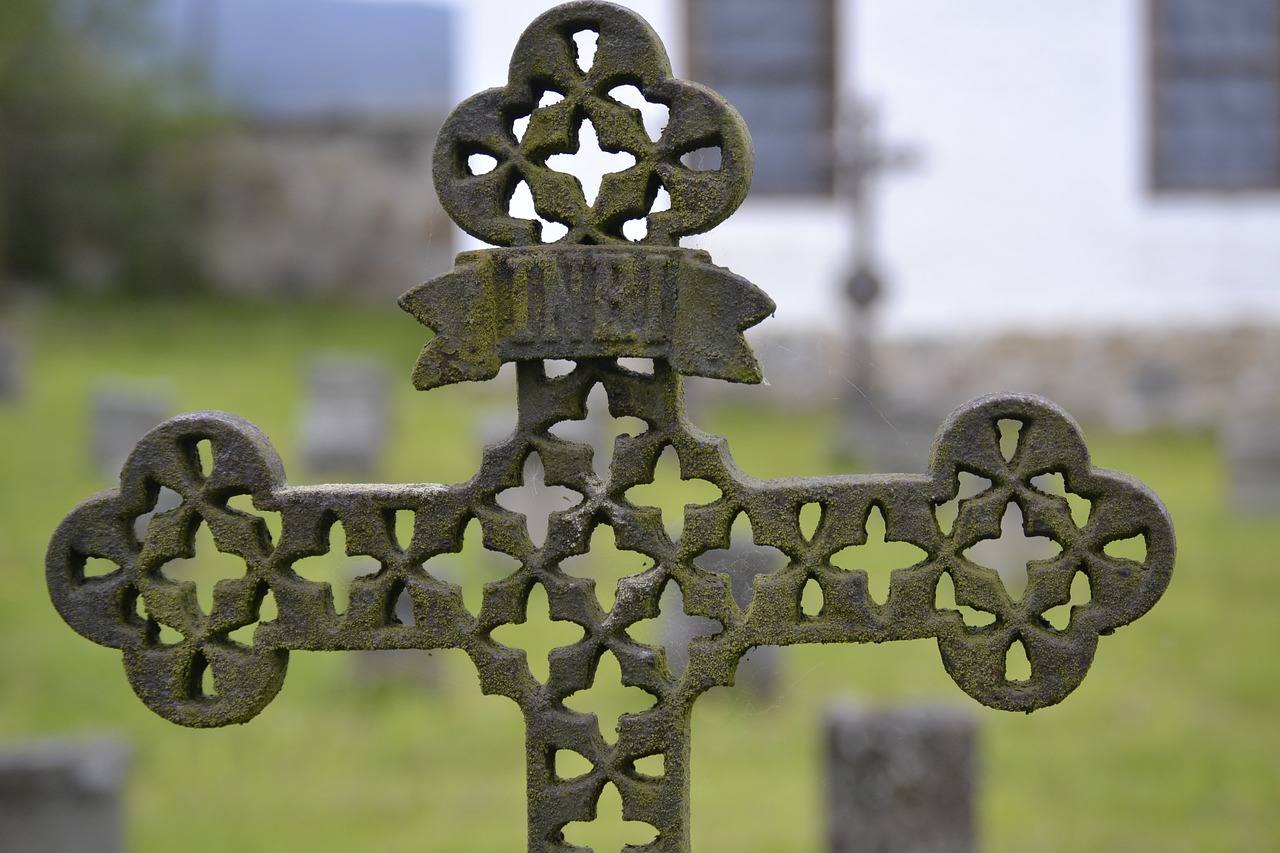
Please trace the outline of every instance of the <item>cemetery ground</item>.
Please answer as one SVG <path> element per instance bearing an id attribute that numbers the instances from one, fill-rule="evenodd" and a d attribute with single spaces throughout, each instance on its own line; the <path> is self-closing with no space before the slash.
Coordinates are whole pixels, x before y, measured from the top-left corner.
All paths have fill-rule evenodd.
<path id="1" fill-rule="evenodd" d="M 83 496 L 106 486 L 90 459 L 90 400 L 99 377 L 135 376 L 168 383 L 176 411 L 221 408 L 254 421 L 271 437 L 294 484 L 302 482 L 296 422 L 307 359 L 319 350 L 385 358 L 395 376 L 392 438 L 378 481 L 456 482 L 470 478 L 480 459 L 473 435 L 497 410 L 515 418 L 513 382 L 414 392 L 408 374 L 427 333 L 399 311 L 324 304 L 68 301 L 32 308 L 24 318 L 29 347 L 26 399 L 0 405 L 0 739 L 117 732 L 132 742 L 136 759 L 125 801 L 131 848 L 137 852 L 259 850 L 491 851 L 524 849 L 523 730 L 514 702 L 481 695 L 470 663 L 459 651 L 437 652 L 444 673 L 432 686 L 364 686 L 352 680 L 349 654 L 296 652 L 282 694 L 250 724 L 211 731 L 184 730 L 153 715 L 135 698 L 124 677 L 119 654 L 74 636 L 53 611 L 44 588 L 43 553 L 55 525 Z M 787 649 L 778 693 L 770 699 L 719 689 L 694 714 L 693 831 L 695 850 L 818 852 L 823 842 L 821 720 L 836 694 L 867 703 L 940 702 L 967 707 L 978 719 L 981 746 L 980 841 L 988 851 L 1248 851 L 1280 848 L 1280 662 L 1278 519 L 1235 515 L 1227 506 L 1222 460 L 1210 435 L 1193 434 L 1108 435 L 1085 425 L 1096 464 L 1129 472 L 1149 484 L 1168 503 L 1180 540 L 1178 567 L 1169 591 L 1148 616 L 1102 640 L 1090 677 L 1063 704 L 1026 716 L 986 710 L 964 696 L 945 674 L 933 641 Z M 831 473 L 832 411 L 763 410 L 739 403 L 694 418 L 706 430 L 726 434 L 739 465 L 758 478 Z M 652 836 L 621 820 L 616 792 L 608 791 L 596 824 L 569 827 L 567 838 L 605 852 Z M 535 593 L 528 632 L 513 631 L 510 642 L 538 649 L 532 668 L 545 672 L 547 648 L 576 640 L 575 629 L 549 620 Z M 475 607 L 481 583 L 510 568 L 485 561 L 473 528 L 463 554 L 440 557 Z M 579 707 L 613 714 L 641 707 L 606 656 L 598 683 Z M 670 514 L 686 501 L 711 500 L 664 467 L 646 499 Z M 891 544 L 868 548 L 867 568 L 886 569 L 914 562 L 913 548 Z M 352 569 L 337 558 L 326 569 L 336 578 Z M 593 543 L 593 555 L 609 547 L 605 528 Z M 617 572 L 599 584 L 607 603 Z"/>

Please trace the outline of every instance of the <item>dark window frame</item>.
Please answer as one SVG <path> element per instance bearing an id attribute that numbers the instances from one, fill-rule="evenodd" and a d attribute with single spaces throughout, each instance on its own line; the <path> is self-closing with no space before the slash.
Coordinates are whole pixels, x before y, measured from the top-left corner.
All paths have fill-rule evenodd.
<path id="1" fill-rule="evenodd" d="M 821 188 L 807 187 L 779 188 L 758 181 L 752 184 L 752 196 L 828 198 L 833 197 L 836 191 L 835 168 L 835 139 L 839 92 L 837 65 L 840 52 L 837 0 L 816 0 L 822 7 L 824 30 L 827 34 L 826 53 L 821 62 L 822 84 L 827 96 L 821 100 L 825 120 L 820 131 L 825 137 L 825 145 L 828 151 L 827 161 L 817 167 L 821 172 L 818 182 Z M 685 49 L 688 78 L 715 89 L 723 82 L 716 79 L 716 74 L 708 70 L 699 49 L 703 36 L 697 0 L 684 0 Z M 786 11 L 786 0 L 778 0 L 779 11 Z M 757 158 L 757 173 L 759 176 L 759 158 Z"/>
<path id="2" fill-rule="evenodd" d="M 1271 0 L 1277 7 L 1276 26 L 1272 34 L 1275 46 L 1273 69 L 1269 75 L 1274 84 L 1276 101 L 1276 140 L 1273 153 L 1274 166 L 1268 180 L 1249 183 L 1234 182 L 1220 177 L 1215 180 L 1181 180 L 1161 168 L 1167 138 L 1162 138 L 1162 132 L 1168 125 L 1163 108 L 1162 87 L 1170 82 L 1169 62 L 1163 49 L 1164 19 L 1170 0 L 1149 0 L 1146 4 L 1146 101 L 1145 130 L 1146 178 L 1149 191 L 1160 196 L 1190 196 L 1223 195 L 1244 196 L 1277 194 L 1280 190 L 1280 0 Z"/>

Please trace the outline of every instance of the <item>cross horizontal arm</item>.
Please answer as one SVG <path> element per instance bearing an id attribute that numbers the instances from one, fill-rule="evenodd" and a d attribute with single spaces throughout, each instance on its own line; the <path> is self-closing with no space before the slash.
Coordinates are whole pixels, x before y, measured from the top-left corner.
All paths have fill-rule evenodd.
<path id="1" fill-rule="evenodd" d="M 931 474 L 755 480 L 739 472 L 723 442 L 687 424 L 622 437 L 611 474 L 602 480 L 591 471 L 589 446 L 557 438 L 530 416 L 534 399 L 572 409 L 595 381 L 604 381 L 621 410 L 658 420 L 652 388 L 674 383 L 674 375 L 643 376 L 597 364 L 526 392 L 525 423 L 506 441 L 488 450 L 480 474 L 464 485 L 286 487 L 276 454 L 252 424 L 222 413 L 195 413 L 170 420 L 147 436 L 126 464 L 120 489 L 90 498 L 67 518 L 50 547 L 48 577 L 58 609 L 85 637 L 125 651 L 132 680 L 156 710 L 185 724 L 216 725 L 251 717 L 279 689 L 286 650 L 462 648 L 477 662 L 485 688 L 528 704 L 540 692 L 519 652 L 491 639 L 494 627 L 523 621 L 529 590 L 538 582 L 546 587 L 557 617 L 581 625 L 587 638 L 561 654 L 551 690 L 562 697 L 588 685 L 601 648 L 636 658 L 637 678 L 656 693 L 691 696 L 730 680 L 738 658 L 755 645 L 938 638 L 946 668 L 967 692 L 991 706 L 1025 710 L 1060 700 L 1085 675 L 1099 636 L 1138 618 L 1162 593 L 1172 567 L 1173 531 L 1157 498 L 1129 478 L 1092 467 L 1075 425 L 1053 405 L 1028 396 L 987 397 L 959 411 L 944 426 L 935 447 Z M 981 540 L 1000 538 L 1002 514 L 1011 503 L 1063 550 L 1031 576 L 1028 590 L 1015 601 L 994 572 L 969 560 L 965 551 Z M 721 633 L 695 641 L 683 680 L 673 678 L 660 649 L 647 652 L 625 634 L 636 621 L 656 615 L 657 600 L 668 581 L 679 584 L 689 612 L 719 621 Z M 686 508 L 682 535 L 672 542 L 655 511 L 630 503 L 627 488 L 652 478 L 657 451 L 668 444 L 678 448 L 684 476 L 706 479 L 722 491 L 718 501 Z M 752 604 L 742 611 L 728 592 L 727 581 L 693 562 L 702 552 L 728 546 L 728 530 L 739 513 L 748 516 L 756 544 L 775 547 L 791 560 L 783 571 L 757 577 Z M 495 495 L 518 484 L 523 458 L 537 449 L 554 479 L 584 493 L 582 502 L 553 514 L 556 532 L 535 549 L 523 517 L 496 504 Z M 562 573 L 560 562 L 585 550 L 592 528 L 608 523 L 621 533 L 624 546 L 652 557 L 652 567 L 620 584 L 618 600 L 607 613 L 598 603 L 593 582 Z M 488 585 L 480 612 L 468 612 L 459 585 L 431 573 L 431 558 L 461 550 L 463 528 L 478 518 L 487 546 L 522 560 L 510 577 Z M 878 605 L 868 593 L 866 573 L 836 568 L 831 555 L 866 542 L 866 521 L 874 506 L 884 515 L 887 540 L 911 543 L 927 556 L 893 572 L 887 601 Z M 245 576 L 218 583 L 211 613 L 199 609 L 191 583 L 168 579 L 164 564 L 190 555 L 195 529 L 207 522 L 219 550 L 244 560 Z M 331 586 L 296 574 L 295 563 L 327 552 L 333 525 L 344 528 L 347 553 L 377 559 L 380 569 L 350 582 L 347 611 L 336 613 Z M 1093 596 L 1061 631 L 1044 620 L 1043 611 L 1065 603 L 1075 572 L 1087 575 Z M 960 604 L 988 610 L 995 621 L 978 629 L 964 625 L 957 611 L 935 606 L 936 588 L 944 573 L 952 577 Z M 936 508 L 956 498 L 960 472 L 985 478 L 989 487 L 963 501 L 953 528 L 943 533 Z M 1070 490 L 1094 504 L 1088 521 L 1078 527 L 1065 497 L 1041 490 L 1033 480 L 1058 473 Z M 1004 678 L 1004 655 L 1015 640 L 1027 647 L 1033 678 L 1013 683 Z M 182 503 L 151 518 L 144 537 L 134 535 L 135 520 L 153 509 L 161 486 L 177 492 Z M 239 494 L 251 495 L 256 510 L 279 513 L 282 531 L 274 543 L 261 517 L 227 505 Z M 276 600 L 277 618 L 259 624 L 249 647 L 228 638 L 229 633 L 257 622 L 267 592 Z M 1142 537 L 1147 557 L 1140 563 L 1106 554 L 1109 542 Z M 191 673 L 204 664 L 235 689 L 204 697 Z M 1014 419 L 1025 425 L 1011 459 L 1001 454 L 996 423 Z M 825 606 L 814 616 L 801 613 L 800 597 L 810 579 L 820 585 Z M 821 521 L 810 537 L 800 529 L 800 511 L 809 503 L 821 507 Z M 413 513 L 413 537 L 403 545 L 396 539 L 395 513 Z M 107 559 L 119 568 L 102 576 L 83 576 L 89 557 Z M 213 445 L 213 470 L 201 473 L 194 449 L 203 440 Z M 413 624 L 401 624 L 394 606 L 401 593 L 413 602 Z M 184 634 L 176 645 L 159 642 L 157 622 Z"/>

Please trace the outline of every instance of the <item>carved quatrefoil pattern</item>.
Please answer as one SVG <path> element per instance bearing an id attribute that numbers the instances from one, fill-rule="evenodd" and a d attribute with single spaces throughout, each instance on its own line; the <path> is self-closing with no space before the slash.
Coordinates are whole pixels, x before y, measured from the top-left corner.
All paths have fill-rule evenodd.
<path id="1" fill-rule="evenodd" d="M 508 438 L 485 449 L 478 474 L 464 484 L 288 487 L 276 452 L 254 425 L 231 415 L 204 411 L 171 419 L 146 435 L 124 465 L 119 488 L 90 497 L 66 517 L 51 540 L 45 571 L 53 603 L 70 626 L 98 644 L 122 650 L 128 680 L 147 706 L 171 721 L 198 728 L 246 722 L 281 690 L 290 651 L 457 648 L 471 657 L 483 691 L 516 700 L 526 720 L 528 850 L 576 853 L 565 828 L 594 818 L 601 794 L 610 783 L 621 795 L 624 820 L 648 823 L 657 835 L 635 851 L 688 851 L 690 722 L 695 699 L 714 686 L 732 684 L 738 661 L 754 646 L 935 638 L 946 670 L 967 693 L 991 707 L 1027 711 L 1060 701 L 1086 675 L 1100 637 L 1146 613 L 1169 582 L 1174 558 L 1173 528 L 1158 498 L 1133 478 L 1093 467 L 1077 426 L 1055 405 L 1030 395 L 994 395 L 963 406 L 940 428 L 927 474 L 756 480 L 736 467 L 724 439 L 701 432 L 684 418 L 682 380 L 666 357 L 654 357 L 651 374 L 628 370 L 611 358 L 581 358 L 567 375 L 550 378 L 538 358 L 621 354 L 617 346 L 587 351 L 573 322 L 548 326 L 545 351 L 517 355 L 518 424 Z M 467 99 L 446 121 L 437 144 L 433 174 L 443 206 L 461 227 L 482 240 L 509 248 L 537 245 L 541 223 L 510 215 L 514 190 L 527 183 L 538 216 L 568 229 L 561 241 L 578 247 L 633 242 L 668 247 L 725 219 L 745 197 L 752 169 L 750 139 L 738 114 L 707 88 L 672 78 L 663 46 L 646 23 L 623 6 L 577 1 L 546 12 L 527 29 L 513 53 L 508 84 Z M 701 335 L 699 326 L 734 314 L 716 288 L 693 289 L 695 310 L 672 314 L 671 351 L 710 374 L 750 381 L 755 371 L 712 369 L 744 356 L 736 336 Z M 470 376 L 445 376 L 475 354 L 462 344 L 499 338 L 494 302 L 476 299 L 466 277 L 454 277 L 465 335 L 446 337 L 415 381 L 424 389 Z M 697 558 L 729 547 L 734 522 L 745 516 L 755 543 L 785 554 L 785 568 L 756 576 L 749 604 L 738 605 L 728 576 L 703 569 Z M 1015 505 L 1027 533 L 1056 543 L 1057 555 L 1026 563 L 1026 589 L 1012 596 L 998 573 L 976 558 L 980 543 L 1001 537 L 1003 518 Z M 485 549 L 507 555 L 511 573 L 487 584 L 475 613 L 436 558 L 462 550 L 464 530 L 478 522 Z M 674 583 L 688 615 L 714 620 L 719 630 L 690 640 L 679 675 L 668 665 L 668 650 L 635 639 Z M 544 590 L 551 618 L 576 627 L 576 638 L 550 652 L 546 680 L 535 679 L 525 651 L 500 642 L 526 621 L 534 588 Z M 589 391 L 602 385 L 611 415 L 644 425 L 615 439 L 610 465 L 595 467 L 591 445 L 557 435 L 556 425 L 584 419 Z M 674 449 L 682 478 L 710 482 L 720 496 L 684 508 L 678 524 L 642 501 L 663 452 Z M 635 165 L 605 176 L 590 206 L 577 179 L 547 165 L 553 156 L 577 151 L 589 120 L 604 151 L 629 153 Z M 851 553 L 867 543 L 871 514 L 883 519 L 885 541 L 912 544 L 924 556 L 890 574 L 887 597 L 873 596 Z M 573 709 L 611 654 L 625 684 L 649 695 L 652 705 L 613 722 Z M 579 496 L 550 512 L 545 536 L 498 499 L 518 487 L 534 453 L 542 463 L 545 484 Z M 332 585 L 308 578 L 305 561 L 325 555 L 339 526 L 349 555 L 374 559 L 379 568 L 349 582 L 339 608 Z M 604 524 L 636 569 L 607 592 L 575 565 Z M 205 594 L 173 568 L 192 556 L 202 528 L 234 571 Z M 638 281 L 614 279 L 608 249 L 573 248 L 584 254 L 567 279 L 581 294 L 581 271 L 592 270 L 606 292 L 633 293 Z M 668 125 L 651 140 L 639 112 L 616 96 L 626 86 L 668 109 Z M 690 169 L 680 158 L 701 148 L 719 148 L 718 168 Z M 568 780 L 556 774 L 558 754 L 582 755 L 590 768 Z M 1042 486 L 1049 479 L 1090 504 L 1088 517 L 1073 517 L 1070 500 Z M 1015 646 L 1027 653 L 1029 677 L 1012 677 L 1005 662 Z M 596 33 L 595 59 L 581 68 L 575 35 Z M 1111 542 L 1142 540 L 1141 560 L 1113 556 Z M 1018 424 L 1017 447 L 1002 451 L 1000 423 Z M 1071 607 L 1073 579 L 1088 580 L 1089 600 Z M 986 481 L 979 494 L 958 499 L 965 478 Z M 622 226 L 643 218 L 645 236 L 630 242 Z M 804 609 L 805 589 L 821 590 L 821 609 Z M 939 523 L 939 507 L 958 502 L 953 523 Z M 412 534 L 397 537 L 397 517 L 413 516 Z M 564 301 L 591 316 L 591 298 Z M 965 624 L 972 610 L 986 613 L 986 625 Z M 472 168 L 472 157 L 489 157 L 488 171 Z M 670 207 L 653 209 L 663 189 Z M 278 536 L 263 518 L 279 516 Z M 547 272 L 538 286 L 561 283 Z"/>
<path id="2" fill-rule="evenodd" d="M 255 427 L 228 414 L 198 413 L 171 419 L 146 436 L 125 465 L 120 489 L 90 498 L 67 517 L 50 546 L 47 577 L 55 604 L 73 628 L 96 642 L 123 650 L 128 678 L 146 704 L 164 717 L 192 727 L 244 722 L 280 690 L 289 650 L 461 648 L 474 660 L 484 692 L 507 695 L 521 705 L 529 727 L 531 838 L 548 850 L 568 822 L 589 820 L 605 783 L 618 787 L 628 819 L 648 822 L 660 831 L 655 850 L 688 832 L 676 803 L 687 785 L 689 716 L 694 699 L 712 686 L 731 684 L 738 659 L 755 645 L 937 638 L 946 669 L 966 692 L 992 707 L 1026 711 L 1060 701 L 1086 674 L 1099 638 L 1149 610 L 1169 581 L 1174 549 L 1172 527 L 1157 497 L 1129 477 L 1092 467 L 1077 427 L 1060 409 L 1037 397 L 1012 395 L 980 399 L 957 411 L 940 430 L 929 474 L 755 480 L 736 468 L 723 439 L 702 433 L 682 417 L 680 377 L 659 361 L 651 374 L 634 373 L 609 360 L 581 360 L 570 374 L 548 379 L 537 361 L 519 364 L 519 424 L 507 439 L 485 450 L 480 473 L 463 485 L 287 487 L 277 455 Z M 1031 565 L 1025 592 L 1015 601 L 994 571 L 971 561 L 965 552 L 979 541 L 1000 537 L 1002 517 L 1010 501 L 1020 506 L 1027 528 L 1056 541 L 1062 553 Z M 757 577 L 754 596 L 745 611 L 735 603 L 727 577 L 700 569 L 694 558 L 727 545 L 737 515 L 746 514 L 757 544 L 775 547 L 790 559 L 784 570 Z M 479 613 L 468 612 L 459 585 L 431 575 L 431 557 L 461 550 L 463 529 L 478 518 L 485 546 L 519 561 L 511 575 L 486 585 Z M 494 640 L 493 629 L 523 622 L 533 585 L 545 587 L 552 618 L 578 625 L 583 638 L 553 651 L 545 684 L 532 677 L 523 651 Z M 687 612 L 719 621 L 720 633 L 693 639 L 683 675 L 673 676 L 664 649 L 637 642 L 628 630 L 654 616 L 668 583 L 679 584 Z M 607 743 L 595 718 L 566 707 L 564 699 L 590 687 L 605 651 L 618 658 L 624 683 L 650 693 L 654 707 L 619 720 L 617 743 Z M 886 540 L 911 543 L 927 556 L 893 572 L 883 605 L 868 594 L 866 574 L 835 567 L 831 555 L 866 542 L 866 519 L 874 506 L 883 514 Z M 679 535 L 668 535 L 660 509 L 631 503 L 629 490 L 652 481 L 657 460 L 667 446 L 678 454 L 682 478 L 707 480 L 722 492 L 712 503 L 686 507 Z M 584 417 L 588 392 L 599 383 L 606 390 L 611 415 L 640 419 L 647 429 L 617 438 L 608 473 L 594 471 L 591 446 L 553 435 L 555 424 Z M 534 451 L 543 459 L 546 484 L 566 487 L 582 497 L 550 515 L 544 544 L 535 547 L 523 515 L 503 508 L 495 497 L 520 483 L 525 460 Z M 592 579 L 567 574 L 560 564 L 588 550 L 594 528 L 610 524 L 619 548 L 644 555 L 643 570 L 620 581 L 610 610 L 602 607 Z M 347 611 L 336 614 L 330 587 L 297 574 L 295 564 L 328 549 L 327 531 L 338 522 L 346 529 L 348 553 L 374 557 L 381 570 L 351 582 Z M 193 585 L 164 577 L 165 563 L 190 556 L 195 529 L 207 523 L 219 551 L 244 561 L 244 575 L 217 582 L 209 614 L 200 610 Z M 990 481 L 984 491 L 963 501 L 948 533 L 938 523 L 936 507 L 955 499 L 961 472 Z M 1087 575 L 1092 595 L 1059 630 L 1042 617 L 1046 610 L 1066 604 L 1075 573 Z M 988 626 L 967 627 L 958 612 L 934 603 L 943 574 L 951 576 L 958 603 L 995 615 Z M 1077 525 L 1067 500 L 1032 484 L 1044 474 L 1060 474 L 1068 490 L 1091 501 L 1089 519 Z M 593 770 L 569 782 L 554 776 L 554 754 L 564 748 L 589 758 Z M 257 510 L 279 512 L 283 526 L 276 542 L 259 516 L 227 506 L 230 499 L 246 493 Z M 156 514 L 139 540 L 134 521 L 152 508 L 162 487 L 178 493 L 181 505 Z M 1005 657 L 1014 642 L 1024 646 L 1032 669 L 1026 681 L 1006 678 Z M 277 618 L 258 625 L 248 646 L 228 634 L 256 622 L 268 591 L 276 599 Z M 1146 542 L 1142 562 L 1107 555 L 1107 543 L 1137 537 Z M 813 616 L 801 611 L 802 589 L 812 580 L 822 588 L 824 606 Z M 1003 419 L 1021 424 L 1016 451 L 1006 458 L 997 425 Z M 413 538 L 403 546 L 396 540 L 394 515 L 414 513 Z M 664 777 L 636 773 L 635 761 L 662 754 Z M 393 604 L 405 592 L 413 600 L 413 625 L 399 624 Z M 808 503 L 822 509 L 817 528 L 806 537 L 799 516 Z M 85 577 L 89 557 L 113 562 L 114 572 Z M 202 471 L 195 445 L 204 440 L 212 446 L 212 470 Z M 163 643 L 158 626 L 176 629 L 182 639 Z M 210 667 L 216 690 L 207 696 L 200 677 Z"/>
<path id="3" fill-rule="evenodd" d="M 730 105 L 705 86 L 673 78 L 664 46 L 646 22 L 626 9 L 606 3 L 569 3 L 543 14 L 526 29 L 513 53 L 507 86 L 482 92 L 461 103 L 447 118 L 437 140 L 434 166 L 435 186 L 442 205 L 460 227 L 485 242 L 505 247 L 538 245 L 543 239 L 541 222 L 511 216 L 508 206 L 519 183 L 526 182 L 539 217 L 569 227 L 558 243 L 595 245 L 634 242 L 622 233 L 626 221 L 645 219 L 648 233 L 636 242 L 673 247 L 681 236 L 707 231 L 731 214 L 746 196 L 752 172 L 753 152 L 746 124 Z M 631 154 L 636 163 L 623 171 L 605 175 L 593 204 L 588 204 L 578 178 L 548 166 L 548 158 L 579 151 L 582 122 L 593 124 L 602 151 Z M 656 141 L 647 134 L 641 112 L 610 94 L 623 87 L 635 86 L 646 101 L 668 107 L 668 123 Z M 594 32 L 598 37 L 594 60 L 587 71 L 579 67 L 575 33 Z M 706 148 L 720 149 L 719 168 L 700 170 L 684 164 L 682 156 Z M 469 164 L 475 154 L 492 159 L 492 169 L 478 174 Z M 652 211 L 660 188 L 670 197 L 669 210 Z M 518 139 L 514 124 L 527 116 L 528 125 Z"/>

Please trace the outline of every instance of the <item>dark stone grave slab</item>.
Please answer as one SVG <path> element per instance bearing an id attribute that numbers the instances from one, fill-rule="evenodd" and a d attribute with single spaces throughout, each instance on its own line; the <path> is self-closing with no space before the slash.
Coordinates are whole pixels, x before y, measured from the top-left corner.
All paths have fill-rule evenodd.
<path id="1" fill-rule="evenodd" d="M 829 710 L 826 725 L 826 782 L 828 809 L 828 851 L 835 853 L 969 853 L 975 850 L 976 730 L 971 715 L 946 707 L 914 707 L 874 710 L 845 706 Z"/>
<path id="2" fill-rule="evenodd" d="M 1280 410 L 1239 415 L 1226 425 L 1222 432 L 1222 440 L 1228 476 L 1228 492 L 1232 503 L 1236 508 L 1249 511 L 1280 512 Z"/>
<path id="3" fill-rule="evenodd" d="M 129 387 L 122 384 L 103 384 L 94 394 L 92 405 L 92 456 L 95 467 L 109 480 L 117 479 L 124 462 L 140 438 L 170 415 L 172 410 L 168 393 L 159 388 Z"/>
<path id="4" fill-rule="evenodd" d="M 0 746 L 0 850 L 16 853 L 121 853 L 125 850 L 121 799 L 129 760 L 129 749 L 117 741 L 103 740 L 79 742 L 54 740 Z"/>
<path id="5" fill-rule="evenodd" d="M 315 474 L 369 475 L 377 470 L 389 431 L 390 399 L 385 366 L 375 360 L 335 356 L 323 356 L 313 359 L 308 370 L 306 395 L 300 429 L 305 465 Z"/>

